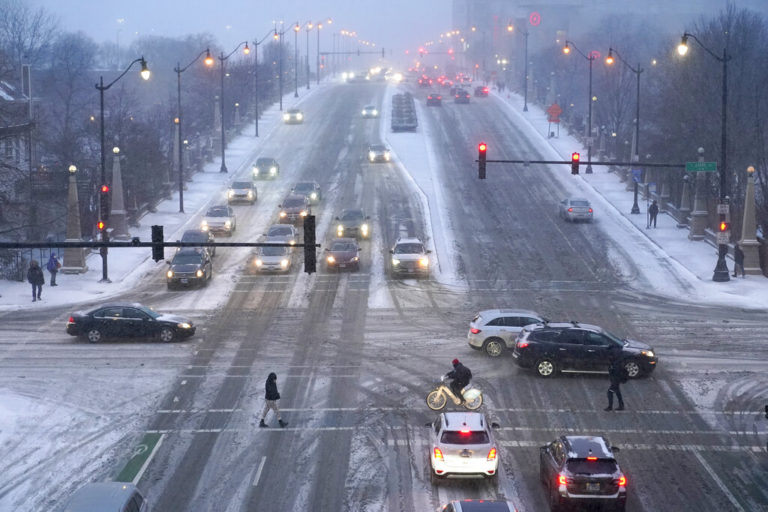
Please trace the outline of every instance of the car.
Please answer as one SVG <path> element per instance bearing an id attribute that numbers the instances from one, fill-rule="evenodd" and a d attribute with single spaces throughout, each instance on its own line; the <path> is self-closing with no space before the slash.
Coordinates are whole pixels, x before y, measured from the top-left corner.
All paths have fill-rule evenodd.
<path id="1" fill-rule="evenodd" d="M 432 252 L 426 249 L 423 243 L 418 238 L 412 237 L 407 238 L 398 238 L 392 249 L 390 249 L 392 269 L 392 275 L 412 274 L 419 275 L 428 275 L 430 271 L 430 264 L 428 254 Z"/>
<path id="2" fill-rule="evenodd" d="M 428 87 L 432 85 L 434 80 L 426 75 L 422 75 L 418 80 L 418 85 L 421 87 Z"/>
<path id="3" fill-rule="evenodd" d="M 302 195 L 308 198 L 310 204 L 314 205 L 319 203 L 322 199 L 322 195 L 320 187 L 318 183 L 313 181 L 297 182 L 291 190 L 291 194 L 298 195 Z"/>
<path id="4" fill-rule="evenodd" d="M 440 94 L 436 93 L 431 93 L 427 95 L 426 105 L 429 106 L 442 106 L 442 97 Z"/>
<path id="5" fill-rule="evenodd" d="M 476 86 L 474 90 L 474 96 L 477 97 L 487 97 L 489 94 L 489 88 L 486 86 Z"/>
<path id="6" fill-rule="evenodd" d="M 513 350 L 518 335 L 525 325 L 540 323 L 546 320 L 534 311 L 514 309 L 492 309 L 480 311 L 470 323 L 467 336 L 469 345 L 472 349 L 482 350 L 492 357 L 499 357 L 506 349 Z"/>
<path id="7" fill-rule="evenodd" d="M 119 512 L 150 512 L 150 504 L 133 484 L 124 482 L 92 482 L 84 485 L 69 497 L 61 512 L 91 512 L 99 510 Z"/>
<path id="8" fill-rule="evenodd" d="M 302 111 L 296 108 L 291 108 L 286 111 L 283 115 L 283 120 L 285 124 L 299 124 L 303 123 L 304 119 L 304 115 Z"/>
<path id="9" fill-rule="evenodd" d="M 385 145 L 379 144 L 375 144 L 368 147 L 367 155 L 369 163 L 385 162 L 385 163 L 390 161 L 390 151 Z"/>
<path id="10" fill-rule="evenodd" d="M 279 223 L 290 223 L 294 224 L 299 221 L 302 221 L 305 217 L 311 213 L 311 206 L 307 197 L 303 195 L 298 195 L 292 194 L 287 196 L 279 206 Z"/>
<path id="11" fill-rule="evenodd" d="M 252 264 L 251 267 L 253 271 L 260 272 L 289 272 L 292 264 L 292 248 L 281 245 L 266 245 L 257 247 L 251 260 Z M 282 244 L 286 243 L 284 239 L 280 238 L 268 238 L 262 243 L 267 244 Z"/>
<path id="12" fill-rule="evenodd" d="M 288 224 L 275 224 L 270 227 L 265 235 L 265 237 L 274 241 L 279 241 L 282 243 L 288 243 L 294 246 L 298 241 L 298 231 L 295 226 Z"/>
<path id="13" fill-rule="evenodd" d="M 568 221 L 574 222 L 579 220 L 583 220 L 589 222 L 593 221 L 593 210 L 589 201 L 583 198 L 567 198 L 559 203 L 559 216 Z"/>
<path id="14" fill-rule="evenodd" d="M 540 447 L 540 479 L 547 489 L 549 498 L 550 509 L 554 512 L 576 505 L 580 507 L 600 506 L 603 511 L 606 505 L 610 506 L 611 510 L 623 512 L 626 506 L 627 494 L 627 479 L 614 456 L 620 449 L 611 446 L 605 437 L 580 435 L 568 436 L 564 435 L 545 445 Z"/>
<path id="15" fill-rule="evenodd" d="M 211 258 L 206 248 L 183 248 L 175 254 L 172 260 L 168 262 L 169 268 L 166 273 L 167 288 L 170 289 L 181 286 L 188 287 L 195 285 L 203 286 L 207 285 L 212 276 L 212 265 Z"/>
<path id="16" fill-rule="evenodd" d="M 359 256 L 360 248 L 355 238 L 333 238 L 325 249 L 326 254 L 325 261 L 328 269 L 336 269 L 349 268 L 355 270 L 359 270 Z"/>
<path id="17" fill-rule="evenodd" d="M 439 512 L 517 512 L 518 510 L 514 503 L 508 500 L 467 499 L 462 500 L 453 500 L 439 508 Z"/>
<path id="18" fill-rule="evenodd" d="M 498 428 L 498 423 L 489 424 L 483 413 L 468 412 L 446 412 L 439 414 L 435 421 L 426 425 L 430 428 L 429 443 L 430 474 L 432 484 L 436 485 L 445 478 L 471 478 L 484 477 L 496 483 L 499 465 L 499 451 L 491 427 Z"/>
<path id="19" fill-rule="evenodd" d="M 454 103 L 459 104 L 466 104 L 470 103 L 470 96 L 468 92 L 463 89 L 457 89 L 454 95 Z"/>
<path id="20" fill-rule="evenodd" d="M 369 106 L 365 106 L 362 110 L 362 117 L 367 118 L 375 118 L 379 117 L 379 112 L 378 110 L 375 106 L 371 105 L 367 105 Z"/>
<path id="21" fill-rule="evenodd" d="M 561 371 L 570 372 L 598 372 L 607 373 L 612 358 L 617 354 L 630 379 L 649 375 L 655 368 L 658 360 L 652 347 L 639 341 L 623 339 L 595 325 L 581 323 L 573 321 L 560 323 L 545 322 L 525 326 L 518 335 L 513 353 L 513 357 L 519 367 L 526 368 L 533 368 L 540 377 L 550 377 Z"/>
<path id="22" fill-rule="evenodd" d="M 252 205 L 257 201 L 257 190 L 252 181 L 235 181 L 230 186 L 227 192 L 227 196 L 228 204 L 239 202 L 247 202 Z"/>
<path id="23" fill-rule="evenodd" d="M 192 321 L 180 316 L 168 314 L 162 314 L 138 303 L 118 302 L 104 304 L 86 312 L 80 311 L 75 312 L 69 317 L 66 327 L 67 334 L 84 338 L 93 344 L 109 338 L 151 338 L 166 342 L 189 337 L 195 334 L 196 327 Z"/>
<path id="24" fill-rule="evenodd" d="M 201 222 L 201 230 L 205 231 L 209 231 L 213 233 L 224 233 L 231 236 L 236 229 L 236 217 L 234 211 L 231 207 L 224 205 L 218 205 L 209 208 Z"/>
<path id="25" fill-rule="evenodd" d="M 199 230 L 186 230 L 183 234 L 180 242 L 197 243 L 215 243 L 215 237 L 210 231 L 198 229 Z M 216 251 L 216 246 L 211 246 L 206 248 L 212 257 L 215 257 Z M 177 248 L 177 252 L 183 248 L 179 248 Z"/>
<path id="26" fill-rule="evenodd" d="M 337 221 L 336 233 L 337 237 L 353 237 L 366 239 L 370 237 L 371 231 L 370 225 L 367 221 L 371 218 L 366 215 L 362 209 L 356 208 L 354 209 L 346 209 L 342 210 L 341 214 L 334 219 Z"/>
<path id="27" fill-rule="evenodd" d="M 278 177 L 280 170 L 280 166 L 276 159 L 269 157 L 259 157 L 256 161 L 252 169 L 252 175 L 253 179 L 273 179 Z"/>

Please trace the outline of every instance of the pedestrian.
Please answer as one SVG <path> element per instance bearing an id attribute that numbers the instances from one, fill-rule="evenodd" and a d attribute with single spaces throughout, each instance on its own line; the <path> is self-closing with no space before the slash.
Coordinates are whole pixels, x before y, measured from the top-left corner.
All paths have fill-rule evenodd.
<path id="1" fill-rule="evenodd" d="M 744 264 L 744 254 L 738 243 L 734 247 L 734 257 L 735 263 L 733 277 L 737 277 L 739 269 L 740 269 L 743 278 L 745 277 Z"/>
<path id="2" fill-rule="evenodd" d="M 27 280 L 32 286 L 32 293 L 33 297 L 32 301 L 34 302 L 41 299 L 42 286 L 45 282 L 43 272 L 36 260 L 31 260 L 27 275 Z"/>
<path id="3" fill-rule="evenodd" d="M 57 286 L 56 281 L 56 276 L 59 269 L 61 265 L 56 255 L 52 252 L 47 263 L 46 267 L 48 271 L 49 271 L 51 275 L 50 286 Z"/>
<path id="4" fill-rule="evenodd" d="M 265 384 L 265 403 L 259 427 L 264 428 L 269 426 L 265 421 L 267 413 L 271 409 L 275 411 L 280 427 L 285 428 L 288 424 L 288 422 L 282 420 L 278 405 L 280 397 L 276 384 L 277 376 L 274 372 L 269 374 Z"/>
<path id="5" fill-rule="evenodd" d="M 648 211 L 650 217 L 648 226 L 653 226 L 653 228 L 656 228 L 656 222 L 657 216 L 659 212 L 659 207 L 656 200 L 653 201 L 648 210 Z"/>
<path id="6" fill-rule="evenodd" d="M 608 402 L 608 406 L 603 410 L 608 411 L 613 410 L 613 397 L 615 393 L 618 403 L 617 411 L 620 411 L 625 409 L 624 403 L 620 388 L 620 385 L 627 382 L 628 378 L 626 371 L 622 363 L 620 355 L 620 348 L 617 347 L 613 352 L 609 369 L 610 386 L 607 392 Z"/>

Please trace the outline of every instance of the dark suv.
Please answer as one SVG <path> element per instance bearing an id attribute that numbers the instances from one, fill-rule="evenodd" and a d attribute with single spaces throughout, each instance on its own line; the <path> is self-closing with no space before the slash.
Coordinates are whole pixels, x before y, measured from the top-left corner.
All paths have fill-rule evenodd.
<path id="1" fill-rule="evenodd" d="M 212 277 L 212 264 L 210 256 L 206 248 L 183 248 L 177 252 L 169 263 L 169 268 L 166 274 L 167 284 L 167 288 L 171 289 L 178 286 L 189 286 L 196 285 L 205 286 Z"/>
<path id="2" fill-rule="evenodd" d="M 607 372 L 612 357 L 619 356 L 630 378 L 635 378 L 649 374 L 656 366 L 657 358 L 652 348 L 648 345 L 637 341 L 620 338 L 597 326 L 575 322 L 567 323 L 542 323 L 525 326 L 517 337 L 513 357 L 519 366 L 525 368 L 534 368 L 539 376 L 549 377 L 561 371 L 590 372 Z"/>
<path id="3" fill-rule="evenodd" d="M 627 490 L 627 480 L 614 457 L 614 453 L 618 453 L 618 448 L 612 447 L 605 438 L 589 436 L 560 436 L 559 438 L 540 448 L 540 478 L 548 490 L 550 508 L 552 512 L 561 511 L 565 507 L 574 504 L 583 506 L 600 505 L 604 511 L 606 505 L 612 506 L 611 510 L 623 512 L 626 506 Z"/>

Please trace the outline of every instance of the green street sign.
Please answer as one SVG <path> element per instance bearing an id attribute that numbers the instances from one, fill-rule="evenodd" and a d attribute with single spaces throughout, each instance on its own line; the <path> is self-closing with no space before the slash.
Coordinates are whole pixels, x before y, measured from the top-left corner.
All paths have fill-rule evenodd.
<path id="1" fill-rule="evenodd" d="M 686 172 L 717 172 L 717 162 L 686 162 Z"/>

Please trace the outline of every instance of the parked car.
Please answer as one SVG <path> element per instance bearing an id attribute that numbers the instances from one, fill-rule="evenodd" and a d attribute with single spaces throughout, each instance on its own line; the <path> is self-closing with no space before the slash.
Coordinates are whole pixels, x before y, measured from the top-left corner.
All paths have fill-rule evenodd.
<path id="1" fill-rule="evenodd" d="M 103 341 L 108 338 L 150 338 L 165 342 L 170 342 L 176 339 L 186 338 L 194 335 L 196 327 L 192 321 L 184 317 L 175 315 L 158 313 L 150 308 L 137 303 L 111 302 L 97 307 L 86 312 L 80 311 L 75 312 L 69 317 L 66 327 L 67 334 L 81 337 L 92 343 Z"/>
<path id="2" fill-rule="evenodd" d="M 470 323 L 467 336 L 470 347 L 478 350 L 482 350 L 492 357 L 499 357 L 506 349 L 513 350 L 518 335 L 525 325 L 540 323 L 544 321 L 543 317 L 533 311 L 513 309 L 493 309 L 479 312 Z"/>

